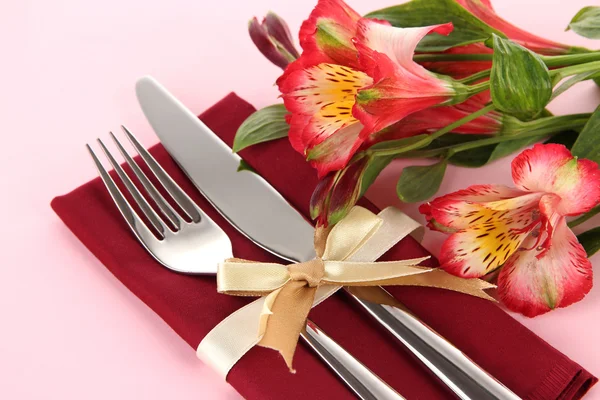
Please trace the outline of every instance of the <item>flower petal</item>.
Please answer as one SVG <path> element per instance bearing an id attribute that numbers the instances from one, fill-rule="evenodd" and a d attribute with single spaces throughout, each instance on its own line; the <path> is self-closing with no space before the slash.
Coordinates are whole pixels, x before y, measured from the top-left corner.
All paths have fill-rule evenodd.
<path id="1" fill-rule="evenodd" d="M 441 267 L 454 275 L 471 278 L 486 275 L 501 266 L 516 251 L 527 236 L 539 223 L 540 215 L 536 208 L 541 194 L 530 194 L 514 198 L 485 203 L 470 203 L 462 204 L 462 211 L 470 210 L 466 215 L 455 215 L 457 221 L 452 223 L 454 230 L 458 225 L 463 227 L 453 234 L 442 245 L 440 260 Z"/>
<path id="2" fill-rule="evenodd" d="M 537 144 L 533 148 L 524 151 L 515 158 L 512 163 L 512 173 L 513 179 L 518 188 L 526 191 L 537 192 L 545 192 L 558 195 L 562 200 L 555 210 L 562 215 L 574 215 L 586 212 L 600 202 L 600 172 L 596 163 L 584 159 L 576 160 L 565 146 L 556 144 Z"/>
<path id="3" fill-rule="evenodd" d="M 308 18 L 302 25 L 300 31 L 300 43 L 305 53 L 310 53 L 317 63 L 335 63 L 358 68 L 357 52 L 352 42 L 356 32 L 356 25 L 361 16 L 341 0 L 320 0 Z"/>
<path id="4" fill-rule="evenodd" d="M 511 39 L 528 48 L 538 53 L 546 55 L 568 54 L 571 47 L 560 43 L 554 42 L 532 34 L 515 26 L 497 15 L 493 8 L 490 0 L 455 0 L 463 7 L 487 24 L 505 34 Z"/>
<path id="5" fill-rule="evenodd" d="M 352 114 L 352 109 L 358 89 L 372 83 L 371 78 L 361 72 L 340 65 L 323 63 L 306 69 L 295 70 L 278 82 L 286 108 L 292 113 L 289 137 L 294 149 L 306 155 L 307 150 L 319 144 L 338 131 L 359 122 Z"/>
<path id="6" fill-rule="evenodd" d="M 337 131 L 322 142 L 311 148 L 307 152 L 307 159 L 312 166 L 317 169 L 319 178 L 321 178 L 330 172 L 344 168 L 363 142 L 360 136 L 363 126 L 359 123 L 355 123 Z"/>
<path id="7" fill-rule="evenodd" d="M 476 212 L 478 212 L 482 204 L 490 202 L 495 202 L 521 196 L 527 193 L 501 185 L 474 185 L 464 189 L 439 197 L 428 203 L 422 205 L 419 209 L 421 213 L 425 215 L 431 229 L 452 232 L 469 227 Z"/>
<path id="8" fill-rule="evenodd" d="M 541 258 L 538 250 L 519 251 L 512 256 L 501 271 L 498 280 L 498 293 L 501 300 L 510 309 L 530 317 L 545 313 L 555 308 L 567 306 L 581 300 L 590 290 L 592 286 L 592 266 L 586 255 L 585 251 L 573 233 L 568 227 L 564 217 L 561 217 L 556 226 L 550 248 Z M 532 237 L 526 241 L 525 246 L 532 245 L 536 239 Z"/>
<path id="9" fill-rule="evenodd" d="M 388 25 L 382 24 L 377 20 L 363 18 L 358 22 L 355 42 L 360 53 L 361 65 L 376 81 L 395 72 L 410 74 L 412 79 L 421 78 L 424 84 L 431 84 L 431 79 L 436 77 L 413 60 L 416 47 L 423 37 L 432 32 L 447 35 L 452 31 L 453 27 L 452 23 L 422 27 L 404 28 L 399 28 Z M 383 65 L 379 64 L 379 60 L 384 61 Z"/>
<path id="10" fill-rule="evenodd" d="M 310 122 L 312 117 L 309 115 L 300 114 L 296 113 L 297 114 L 288 114 L 287 122 L 291 126 L 288 132 L 288 136 L 291 146 L 299 153 L 304 155 L 307 147 L 307 143 L 305 143 L 303 134 L 304 130 Z"/>
<path id="11" fill-rule="evenodd" d="M 492 65 L 491 61 L 441 61 L 437 62 L 421 62 L 420 64 L 429 70 L 438 73 L 448 75 L 456 79 L 461 79 L 484 70 L 490 69 Z M 457 46 L 444 51 L 442 54 L 492 54 L 494 51 L 481 43 L 475 43 L 462 46 Z"/>
<path id="12" fill-rule="evenodd" d="M 396 28 L 381 24 L 373 20 L 361 19 L 358 24 L 358 33 L 355 41 L 362 67 L 374 79 L 374 84 L 359 91 L 357 95 L 357 102 L 353 111 L 356 116 L 365 126 L 364 137 L 377 132 L 399 121 L 410 114 L 442 103 L 450 99 L 455 91 L 450 83 L 440 79 L 412 60 L 416 45 L 428 32 L 450 33 L 452 25 L 448 24 L 417 28 Z"/>

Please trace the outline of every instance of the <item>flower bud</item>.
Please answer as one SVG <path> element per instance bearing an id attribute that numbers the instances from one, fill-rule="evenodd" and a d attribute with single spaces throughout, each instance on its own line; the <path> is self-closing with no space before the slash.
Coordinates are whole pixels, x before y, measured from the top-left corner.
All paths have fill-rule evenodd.
<path id="1" fill-rule="evenodd" d="M 362 181 L 364 173 L 368 164 L 369 157 L 363 156 L 351 162 L 351 163 L 342 171 L 333 188 L 329 200 L 327 215 L 327 220 L 328 224 L 334 225 L 347 215 L 350 210 L 356 203 L 360 197 Z"/>
<path id="2" fill-rule="evenodd" d="M 249 21 L 248 29 L 251 39 L 262 54 L 274 64 L 283 69 L 291 62 L 298 58 L 299 54 L 295 47 L 288 27 L 284 20 L 279 17 L 275 13 L 269 12 L 261 24 L 256 17 Z"/>

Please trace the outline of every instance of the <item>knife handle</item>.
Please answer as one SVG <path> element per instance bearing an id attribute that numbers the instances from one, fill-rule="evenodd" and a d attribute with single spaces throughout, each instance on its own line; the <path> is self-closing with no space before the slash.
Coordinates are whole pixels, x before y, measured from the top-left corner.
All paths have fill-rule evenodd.
<path id="1" fill-rule="evenodd" d="M 459 398 L 465 400 L 521 400 L 518 396 L 485 371 L 463 353 L 419 319 L 406 308 L 401 308 L 373 303 L 349 294 L 382 325 L 401 342 Z"/>
<path id="2" fill-rule="evenodd" d="M 359 398 L 363 400 L 404 400 L 404 398 L 382 380 L 329 337 L 312 322 L 308 319 L 305 330 L 300 335 L 306 342 L 321 358 L 344 382 L 356 395 Z"/>

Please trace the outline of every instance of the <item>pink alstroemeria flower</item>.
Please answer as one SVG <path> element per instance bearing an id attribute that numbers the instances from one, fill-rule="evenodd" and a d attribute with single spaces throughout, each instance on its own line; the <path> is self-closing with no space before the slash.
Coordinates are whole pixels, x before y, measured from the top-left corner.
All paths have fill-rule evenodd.
<path id="1" fill-rule="evenodd" d="M 290 124 L 289 138 L 294 149 L 303 154 L 317 170 L 320 177 L 344 167 L 356 151 L 370 135 L 396 123 L 412 113 L 449 102 L 466 93 L 466 87 L 450 80 L 441 79 L 412 60 L 416 46 L 423 37 L 431 32 L 449 34 L 453 25 L 447 24 L 417 28 L 394 28 L 385 22 L 363 18 L 341 0 L 319 0 L 318 4 L 300 30 L 300 43 L 304 50 L 300 58 L 289 65 L 277 82 L 286 107 L 292 113 L 288 120 Z"/>
<path id="2" fill-rule="evenodd" d="M 538 144 L 517 156 L 512 163 L 512 175 L 516 188 L 497 185 L 477 185 L 443 196 L 421 206 L 420 211 L 426 215 L 430 228 L 451 234 L 441 248 L 440 266 L 451 274 L 467 278 L 481 277 L 501 268 L 498 277 L 498 293 L 501 300 L 509 309 L 533 317 L 559 307 L 565 307 L 582 299 L 592 288 L 592 267 L 583 248 L 567 224 L 566 217 L 584 213 L 600 203 L 600 172 L 595 162 L 574 158 L 565 146 L 554 144 Z"/>

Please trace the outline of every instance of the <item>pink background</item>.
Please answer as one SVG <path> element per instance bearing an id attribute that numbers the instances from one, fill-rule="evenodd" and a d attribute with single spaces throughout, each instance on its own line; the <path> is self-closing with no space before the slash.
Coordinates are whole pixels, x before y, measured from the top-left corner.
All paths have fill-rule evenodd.
<path id="1" fill-rule="evenodd" d="M 287 19 L 294 33 L 317 1 L 247 0 L 127 0 L 81 1 L 75 0 L 24 0 L 3 2 L 0 31 L 3 52 L 1 101 L 3 142 L 0 159 L 3 219 L 2 271 L 0 349 L 0 398 L 9 399 L 107 399 L 199 399 L 237 399 L 239 395 L 196 358 L 194 353 L 173 331 L 109 274 L 61 223 L 48 207 L 52 197 L 67 192 L 97 175 L 83 145 L 126 123 L 149 146 L 157 141 L 136 104 L 133 88 L 136 79 L 148 73 L 155 76 L 194 111 L 199 113 L 232 90 L 259 107 L 276 102 L 277 91 L 272 85 L 280 71 L 261 57 L 246 35 L 247 19 L 274 10 Z M 600 284 L 583 301 L 575 306 L 533 319 L 516 318 L 598 376 L 600 372 L 600 357 L 598 335 L 600 308 Z M 497 11 L 518 25 L 552 39 L 593 47 L 594 43 L 563 31 L 571 17 L 589 0 L 495 0 Z M 450 167 L 440 194 L 478 183 L 510 183 L 509 160 L 502 160 L 478 171 Z M 592 112 L 600 99 L 599 91 L 591 84 L 581 84 L 550 106 L 555 113 Z M 399 162 L 386 170 L 367 195 L 380 206 L 397 205 L 414 217 L 420 218 L 414 205 L 402 205 L 395 199 L 394 187 L 403 164 Z M 350 3 L 361 13 L 395 4 L 393 0 L 355 0 Z M 424 245 L 435 252 L 441 238 L 429 232 Z M 600 389 L 595 388 L 588 397 L 600 399 Z M 599 256 L 593 258 L 598 273 Z"/>

